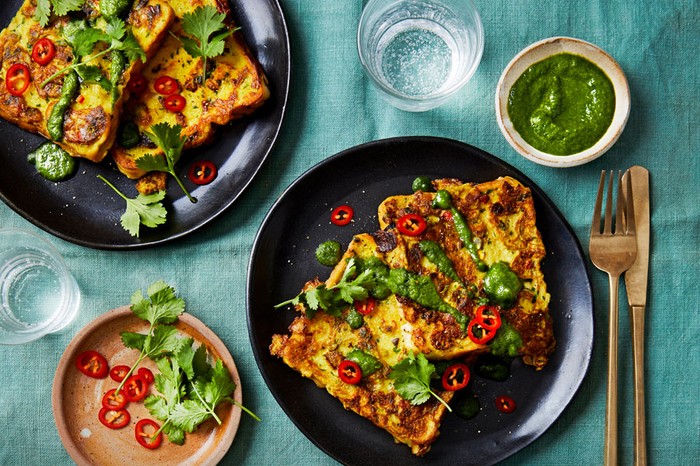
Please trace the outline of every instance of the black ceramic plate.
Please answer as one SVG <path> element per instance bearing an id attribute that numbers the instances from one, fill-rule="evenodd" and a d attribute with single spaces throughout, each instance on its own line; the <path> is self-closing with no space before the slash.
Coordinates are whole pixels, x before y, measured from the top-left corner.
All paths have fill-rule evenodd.
<path id="1" fill-rule="evenodd" d="M 170 176 L 166 201 L 169 212 L 167 223 L 155 229 L 143 227 L 139 238 L 131 237 L 121 226 L 119 221 L 126 204 L 96 176 L 102 174 L 130 197 L 135 196 L 134 183 L 118 173 L 108 157 L 100 165 L 81 159 L 76 176 L 59 183 L 52 183 L 42 178 L 26 160 L 27 154 L 45 140 L 4 121 L 0 121 L 0 158 L 3 168 L 0 172 L 0 198 L 15 211 L 45 231 L 72 242 L 89 247 L 105 249 L 131 249 L 157 245 L 185 235 L 201 227 L 222 213 L 237 199 L 259 170 L 275 142 L 285 112 L 290 76 L 290 55 L 288 34 L 282 11 L 276 0 L 238 0 L 232 3 L 232 13 L 247 43 L 260 62 L 269 80 L 272 96 L 266 104 L 250 116 L 220 128 L 213 144 L 183 156 L 177 170 L 199 201 L 192 205 L 183 195 Z M 219 177 L 209 185 L 197 187 L 186 181 L 188 162 L 199 159 L 211 159 L 219 168 Z M 0 24 L 5 27 L 20 7 L 22 0 L 11 0 L 0 3 Z"/>
<path id="2" fill-rule="evenodd" d="M 247 305 L 249 334 L 257 363 L 268 386 L 282 408 L 303 433 L 330 456 L 346 464 L 422 465 L 431 464 L 489 465 L 501 460 L 531 443 L 555 421 L 572 399 L 587 371 L 593 343 L 593 306 L 591 286 L 580 244 L 567 222 L 540 188 L 517 170 L 483 151 L 459 142 L 436 138 L 414 137 L 377 141 L 347 150 L 320 163 L 293 183 L 270 210 L 258 233 L 250 259 L 247 288 Z M 553 317 L 557 347 L 548 365 L 538 373 L 515 360 L 511 378 L 504 382 L 487 381 L 474 375 L 472 385 L 482 404 L 482 409 L 475 419 L 465 421 L 453 415 L 446 416 L 432 450 L 423 458 L 414 457 L 407 446 L 395 444 L 391 436 L 359 416 L 344 409 L 340 402 L 269 354 L 269 346 L 273 334 L 285 333 L 294 316 L 293 310 L 273 310 L 273 305 L 296 295 L 306 280 L 316 277 L 326 278 L 330 269 L 317 264 L 314 254 L 316 245 L 332 238 L 346 245 L 354 234 L 375 231 L 378 227 L 376 209 L 385 196 L 410 193 L 413 179 L 420 175 L 458 178 L 465 181 L 484 182 L 508 174 L 532 189 L 537 213 L 537 223 L 548 251 L 543 268 L 552 298 L 550 309 Z M 355 209 L 355 222 L 339 228 L 329 223 L 330 209 L 340 204 L 349 204 Z M 518 408 L 513 414 L 500 414 L 492 401 L 500 394 L 510 395 L 517 402 Z"/>

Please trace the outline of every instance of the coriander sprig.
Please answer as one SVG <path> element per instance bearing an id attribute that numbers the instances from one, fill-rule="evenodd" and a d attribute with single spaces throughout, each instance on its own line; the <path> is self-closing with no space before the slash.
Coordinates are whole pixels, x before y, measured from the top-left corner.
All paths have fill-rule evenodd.
<path id="1" fill-rule="evenodd" d="M 139 193 L 136 198 L 129 198 L 105 178 L 101 175 L 97 176 L 126 201 L 126 210 L 120 219 L 122 227 L 133 236 L 138 237 L 141 224 L 153 228 L 166 222 L 167 211 L 161 202 L 165 196 L 165 191 L 159 191 L 155 193 L 147 195 Z"/>
<path id="2" fill-rule="evenodd" d="M 111 52 L 123 52 L 129 60 L 134 61 L 138 59 L 145 61 L 147 57 L 135 37 L 120 18 L 110 18 L 104 30 L 92 27 L 81 28 L 73 34 L 66 38 L 73 49 L 75 58 L 73 63 L 57 71 L 42 82 L 39 86 L 44 87 L 55 78 L 71 70 L 77 70 L 79 73 L 86 68 L 87 64 Z M 107 48 L 95 54 L 90 55 L 99 41 L 108 44 Z M 90 75 L 94 74 L 94 71 L 89 71 Z M 82 61 L 79 57 L 86 57 Z"/>
<path id="3" fill-rule="evenodd" d="M 144 401 L 144 405 L 154 417 L 164 422 L 154 436 L 162 432 L 166 434 L 170 442 L 180 445 L 184 443 L 186 433 L 191 433 L 203 422 L 212 417 L 219 425 L 223 422 L 214 410 L 222 403 L 227 402 L 236 405 L 259 422 L 259 417 L 231 397 L 236 388 L 236 384 L 221 360 L 217 358 L 213 366 L 209 362 L 205 344 L 196 345 L 192 337 L 178 337 L 177 329 L 172 325 L 185 310 L 185 301 L 177 296 L 173 288 L 161 280 L 148 286 L 146 299 L 139 289 L 131 297 L 131 309 L 136 316 L 150 323 L 147 333 L 121 332 L 122 341 L 126 347 L 141 351 L 139 356 L 124 379 L 128 378 L 146 357 L 155 361 L 159 371 L 154 375 L 154 385 L 159 394 L 151 394 Z M 124 380 L 117 389 L 121 390 Z"/>
<path id="4" fill-rule="evenodd" d="M 127 379 L 145 358 L 156 359 L 177 350 L 179 343 L 176 328 L 169 325 L 177 321 L 178 316 L 184 312 L 185 308 L 184 300 L 176 296 L 174 289 L 161 280 L 150 285 L 147 290 L 148 298 L 144 297 L 140 289 L 131 296 L 131 310 L 136 316 L 149 322 L 149 327 L 146 334 L 131 332 L 121 332 L 122 343 L 129 348 L 140 350 L 139 356 L 117 388 L 117 394 L 121 390 Z"/>
<path id="5" fill-rule="evenodd" d="M 139 168 L 146 171 L 161 171 L 166 172 L 172 175 L 186 196 L 192 203 L 196 203 L 197 199 L 192 196 L 181 181 L 175 170 L 175 165 L 179 160 L 184 147 L 185 139 L 181 135 L 182 127 L 179 125 L 170 126 L 168 123 L 164 122 L 155 125 L 150 128 L 152 132 L 146 132 L 146 136 L 160 148 L 163 152 L 164 156 L 157 154 L 147 154 L 137 159 L 136 163 Z"/>
<path id="6" fill-rule="evenodd" d="M 302 303 L 305 307 L 307 316 L 311 319 L 320 308 L 331 316 L 340 317 L 343 310 L 356 301 L 367 299 L 369 292 L 376 283 L 375 275 L 370 268 L 358 273 L 358 266 L 355 258 L 349 258 L 343 275 L 336 285 L 327 288 L 324 283 L 301 293 L 295 297 L 273 306 L 279 308 L 288 305 L 297 305 Z"/>
<path id="7" fill-rule="evenodd" d="M 216 8 L 210 5 L 199 7 L 193 12 L 184 14 L 182 18 L 182 27 L 185 33 L 195 38 L 184 36 L 179 38 L 188 54 L 194 58 L 203 57 L 203 61 L 202 84 L 206 79 L 206 71 L 207 59 L 215 57 L 224 52 L 225 39 L 237 29 L 228 29 L 225 23 L 226 16 L 222 13 L 219 13 Z"/>
<path id="8" fill-rule="evenodd" d="M 392 367 L 392 372 L 387 376 L 394 381 L 394 387 L 399 394 L 413 405 L 419 405 L 425 403 L 432 396 L 445 406 L 448 411 L 452 411 L 448 404 L 430 388 L 430 382 L 433 375 L 436 371 L 434 365 L 429 362 L 425 356 L 420 352 L 417 357 L 410 351 L 407 356 L 398 363 Z"/>

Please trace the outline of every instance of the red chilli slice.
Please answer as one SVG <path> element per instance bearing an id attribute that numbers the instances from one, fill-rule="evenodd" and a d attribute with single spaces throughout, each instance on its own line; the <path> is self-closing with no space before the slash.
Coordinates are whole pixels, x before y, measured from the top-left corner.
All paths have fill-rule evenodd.
<path id="1" fill-rule="evenodd" d="M 332 211 L 331 216 L 331 222 L 336 225 L 340 226 L 344 226 L 350 223 L 354 215 L 354 209 L 348 205 L 342 205 L 337 207 Z"/>
<path id="2" fill-rule="evenodd" d="M 516 402 L 512 398 L 505 395 L 502 395 L 497 397 L 495 401 L 496 407 L 499 411 L 508 414 L 513 413 L 516 409 Z"/>

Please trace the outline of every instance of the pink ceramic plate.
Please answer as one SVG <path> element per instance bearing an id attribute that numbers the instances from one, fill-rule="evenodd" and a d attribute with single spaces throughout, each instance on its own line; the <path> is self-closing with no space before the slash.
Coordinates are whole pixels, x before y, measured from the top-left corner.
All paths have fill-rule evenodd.
<path id="1" fill-rule="evenodd" d="M 145 333 L 148 324 L 134 315 L 127 305 L 106 313 L 91 322 L 76 335 L 66 349 L 59 363 L 54 380 L 52 391 L 53 414 L 62 441 L 71 458 L 79 465 L 191 465 L 215 465 L 220 461 L 231 446 L 240 422 L 241 410 L 224 402 L 216 411 L 223 422 L 220 426 L 212 419 L 205 422 L 192 434 L 187 434 L 183 446 L 172 444 L 164 437 L 161 445 L 157 449 L 149 450 L 139 445 L 135 440 L 134 427 L 137 421 L 144 418 L 154 419 L 141 402 L 129 403 L 127 408 L 131 416 L 130 425 L 118 430 L 108 429 L 99 422 L 98 415 L 104 393 L 119 384 L 110 378 L 96 379 L 87 377 L 78 371 L 75 365 L 75 357 L 86 350 L 95 350 L 107 358 L 110 368 L 120 364 L 131 365 L 137 360 L 138 352 L 123 346 L 119 333 L 126 331 Z M 236 386 L 233 398 L 242 404 L 242 393 L 240 379 L 232 357 L 221 340 L 199 320 L 188 314 L 183 314 L 175 325 L 183 335 L 192 337 L 197 342 L 205 345 L 211 357 L 221 359 L 229 371 Z M 149 368 L 156 374 L 155 364 L 147 359 L 141 365 Z M 152 385 L 149 393 L 157 393 Z"/>

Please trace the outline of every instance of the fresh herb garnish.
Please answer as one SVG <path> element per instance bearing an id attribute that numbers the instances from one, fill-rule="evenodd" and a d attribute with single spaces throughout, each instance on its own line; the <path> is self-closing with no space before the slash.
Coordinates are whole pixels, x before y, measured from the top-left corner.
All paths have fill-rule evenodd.
<path id="1" fill-rule="evenodd" d="M 147 321 L 150 325 L 147 333 L 121 332 L 121 338 L 126 347 L 139 350 L 140 354 L 124 380 L 128 378 L 143 360 L 148 357 L 156 362 L 159 371 L 154 378 L 154 386 L 161 395 L 151 394 L 144 400 L 144 404 L 153 416 L 164 422 L 159 430 L 165 433 L 171 442 L 182 445 L 186 433 L 191 433 L 203 422 L 212 417 L 219 424 L 223 423 L 214 410 L 223 402 L 229 402 L 237 406 L 259 421 L 259 417 L 230 397 L 237 387 L 222 361 L 217 359 L 212 367 L 207 360 L 207 353 L 205 345 L 194 346 L 194 338 L 180 338 L 176 328 L 172 325 L 185 310 L 185 301 L 176 296 L 174 289 L 161 280 L 149 286 L 147 290 L 148 298 L 144 297 L 140 290 L 132 294 L 131 309 L 136 316 Z M 117 392 L 123 387 L 123 382 L 117 387 Z"/>
<path id="2" fill-rule="evenodd" d="M 147 154 L 139 158 L 136 163 L 139 168 L 146 171 L 162 171 L 171 174 L 187 197 L 192 203 L 196 203 L 197 199 L 193 197 L 185 187 L 175 171 L 174 167 L 181 155 L 185 141 L 181 136 L 182 127 L 180 125 L 170 126 L 168 123 L 164 122 L 155 125 L 150 128 L 152 132 L 145 132 L 146 136 L 162 150 L 165 156 L 164 157 L 159 154 Z"/>
<path id="3" fill-rule="evenodd" d="M 432 395 L 451 412 L 452 411 L 448 404 L 430 388 L 430 383 L 431 379 L 436 372 L 434 365 L 429 362 L 425 356 L 420 352 L 416 358 L 412 352 L 408 352 L 408 356 L 392 367 L 392 372 L 387 376 L 394 381 L 394 387 L 399 394 L 413 405 L 419 405 L 426 402 Z"/>
<path id="4" fill-rule="evenodd" d="M 335 285 L 328 288 L 324 284 L 311 288 L 291 299 L 273 306 L 278 308 L 288 305 L 297 305 L 302 303 L 305 307 L 307 316 L 312 319 L 316 312 L 321 309 L 331 316 L 340 317 L 343 310 L 356 301 L 361 301 L 369 297 L 369 291 L 376 283 L 375 275 L 371 269 L 366 269 L 358 274 L 358 266 L 354 257 L 347 260 L 347 266 L 339 282 Z"/>
<path id="5" fill-rule="evenodd" d="M 165 191 L 159 191 L 155 193 L 147 195 L 139 193 L 137 197 L 132 199 L 123 194 L 111 183 L 101 175 L 97 176 L 116 192 L 120 196 L 126 201 L 126 210 L 120 219 L 122 227 L 133 236 L 138 237 L 140 225 L 142 224 L 153 229 L 166 221 L 167 211 L 161 202 L 165 196 Z"/>
<path id="6" fill-rule="evenodd" d="M 117 395 L 128 378 L 145 358 L 157 359 L 157 358 L 170 353 L 178 348 L 179 341 L 176 336 L 177 330 L 169 325 L 177 321 L 178 316 L 184 312 L 185 308 L 184 300 L 176 296 L 174 289 L 161 280 L 150 285 L 147 290 L 148 298 L 144 297 L 140 289 L 131 296 L 131 310 L 138 317 L 149 322 L 149 327 L 146 334 L 131 332 L 121 332 L 122 343 L 128 348 L 139 350 L 140 354 L 120 384 L 117 389 Z"/>
<path id="7" fill-rule="evenodd" d="M 202 84 L 206 79 L 206 71 L 207 59 L 215 57 L 223 53 L 225 44 L 225 38 L 233 33 L 235 29 L 228 29 L 225 23 L 226 16 L 222 13 L 219 13 L 216 8 L 210 5 L 207 5 L 202 7 L 198 7 L 194 12 L 190 13 L 184 14 L 182 18 L 182 26 L 185 33 L 194 38 L 184 36 L 180 37 L 184 47 L 188 54 L 194 58 L 203 57 L 203 63 Z"/>
<path id="8" fill-rule="evenodd" d="M 72 11 L 78 11 L 82 7 L 86 0 L 37 0 L 36 2 L 35 19 L 39 22 L 42 27 L 46 27 L 50 20 L 52 9 L 54 14 L 58 16 L 62 16 Z"/>
<path id="9" fill-rule="evenodd" d="M 92 27 L 87 27 L 76 30 L 69 28 L 69 37 L 65 37 L 73 49 L 75 58 L 72 64 L 56 72 L 41 83 L 41 88 L 57 77 L 72 69 L 81 74 L 81 70 L 89 63 L 100 57 L 112 52 L 123 52 L 129 60 L 134 61 L 140 59 L 145 62 L 146 58 L 145 53 L 132 33 L 121 18 L 110 18 L 104 30 Z M 98 42 L 103 42 L 109 45 L 105 49 L 90 56 Z M 82 73 L 88 73 L 92 79 L 99 82 L 94 76 L 94 70 Z M 80 60 L 81 56 L 86 58 Z"/>

